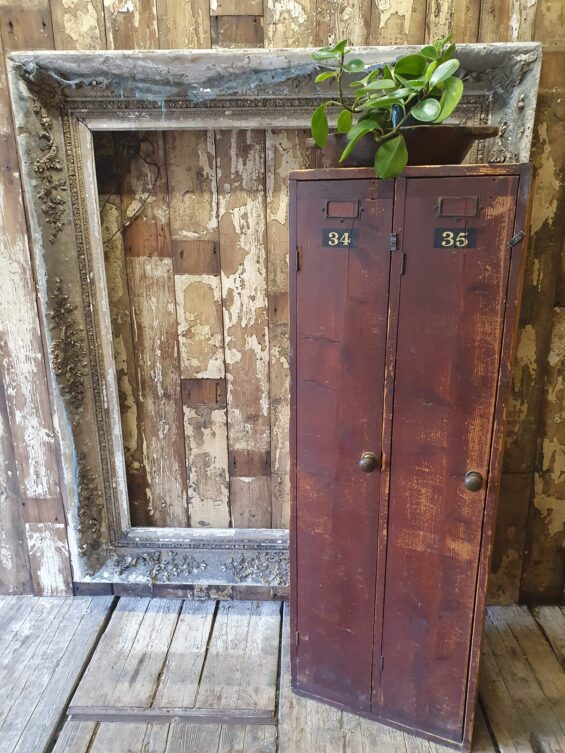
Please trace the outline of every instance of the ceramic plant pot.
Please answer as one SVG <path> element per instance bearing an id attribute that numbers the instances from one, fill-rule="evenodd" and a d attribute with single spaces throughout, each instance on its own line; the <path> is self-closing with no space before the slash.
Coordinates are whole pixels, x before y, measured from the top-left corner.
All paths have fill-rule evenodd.
<path id="1" fill-rule="evenodd" d="M 475 141 L 495 137 L 500 130 L 494 126 L 434 125 L 417 125 L 405 127 L 401 129 L 407 144 L 409 165 L 441 165 L 462 163 Z M 371 133 L 360 139 L 351 153 L 342 163 L 338 162 L 347 142 L 346 134 L 333 134 L 328 137 L 328 143 L 324 148 L 324 162 L 326 166 L 339 167 L 373 167 L 377 144 Z M 314 145 L 313 139 L 309 139 L 309 144 Z"/>

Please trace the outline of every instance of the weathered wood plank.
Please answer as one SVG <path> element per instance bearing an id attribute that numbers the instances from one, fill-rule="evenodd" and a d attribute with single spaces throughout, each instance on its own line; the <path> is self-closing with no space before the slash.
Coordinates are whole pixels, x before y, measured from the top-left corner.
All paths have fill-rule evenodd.
<path id="1" fill-rule="evenodd" d="M 33 592 L 24 520 L 22 512 L 22 501 L 18 487 L 16 464 L 9 426 L 3 384 L 0 379 L 0 591 L 9 594 Z"/>
<path id="2" fill-rule="evenodd" d="M 531 495 L 532 479 L 530 473 L 503 473 L 501 478 L 493 553 L 488 584 L 488 602 L 492 604 L 512 604 L 518 601 L 525 543 L 526 531 Z"/>
<path id="3" fill-rule="evenodd" d="M 424 42 L 426 13 L 426 3 L 421 0 L 402 0 L 393 3 L 388 0 L 376 0 L 372 7 L 371 18 L 371 25 L 369 43 L 376 45 L 401 44 L 420 44 Z"/>
<path id="4" fill-rule="evenodd" d="M 53 49 L 54 45 L 50 4 L 49 0 L 17 0 L 11 4 L 4 3 L 0 4 L 0 31 L 4 53 L 20 50 L 38 49 Z M 6 109 L 5 117 L 9 117 L 9 105 Z M 2 87 L 2 91 L 7 95 L 7 88 Z"/>
<path id="5" fill-rule="evenodd" d="M 153 49 L 158 47 L 158 33 L 157 20 L 154 0 L 104 0 L 104 12 L 105 16 L 107 45 L 108 49 Z"/>
<path id="6" fill-rule="evenodd" d="M 565 670 L 565 607 L 556 607 L 537 607 L 532 610 L 534 617 L 541 627 L 555 654 L 558 660 Z"/>
<path id="7" fill-rule="evenodd" d="M 206 654 L 206 649 L 212 627 L 216 604 L 213 600 L 194 601 L 185 600 L 183 604 L 174 635 L 170 645 L 170 649 L 152 705 L 155 708 L 166 708 L 175 707 L 188 709 L 194 707 L 200 678 Z"/>
<path id="8" fill-rule="evenodd" d="M 68 549 L 59 483 L 53 428 L 31 264 L 15 140 L 13 134 L 2 44 L 7 44 L 13 49 L 25 44 L 33 47 L 52 46 L 51 27 L 44 18 L 44 5 L 31 4 L 20 10 L 13 7 L 1 9 L 15 14 L 13 18 L 9 13 L 1 15 L 2 37 L 0 52 L 0 223 L 3 232 L 0 241 L 0 266 L 3 272 L 0 282 L 0 372 L 3 381 L 9 431 L 14 452 L 15 474 L 7 483 L 14 493 L 16 482 L 21 500 L 30 510 L 29 521 L 34 514 L 33 507 L 40 498 L 54 501 L 44 510 L 55 515 L 25 525 L 29 565 L 20 556 L 21 578 L 26 579 L 26 569 L 31 569 L 34 592 L 41 595 L 69 593 L 71 580 Z M 18 515 L 11 501 L 13 515 Z"/>
<path id="9" fill-rule="evenodd" d="M 264 11 L 265 47 L 316 47 L 316 0 L 264 0 Z"/>
<path id="10" fill-rule="evenodd" d="M 62 730 L 53 749 L 53 753 L 87 753 L 89 747 L 97 729 L 97 725 L 93 722 L 81 722 L 67 721 Z"/>
<path id="11" fill-rule="evenodd" d="M 138 372 L 140 425 L 144 450 L 144 468 L 147 480 L 147 492 L 148 520 L 152 525 L 185 527 L 188 521 L 185 454 L 179 364 L 174 282 L 171 259 L 144 257 L 130 257 L 127 261 L 128 276 L 134 328 L 134 346 Z"/>
<path id="12" fill-rule="evenodd" d="M 209 0 L 159 0 L 157 7 L 159 45 L 161 49 L 180 49 L 207 48 L 211 47 L 210 28 L 210 15 Z"/>
<path id="13" fill-rule="evenodd" d="M 478 41 L 479 21 L 482 16 L 481 0 L 474 0 L 470 2 L 463 0 L 448 0 L 440 2 L 427 3 L 426 8 L 425 41 L 430 42 L 453 33 L 455 43 L 474 42 Z"/>
<path id="14" fill-rule="evenodd" d="M 149 601 L 132 598 L 122 599 L 108 628 L 98 645 L 96 651 L 69 707 L 70 714 L 75 707 L 109 707 L 134 706 L 150 708 L 179 618 L 181 602 L 175 599 L 153 599 Z M 108 656 L 111 662 L 108 667 Z"/>
<path id="15" fill-rule="evenodd" d="M 494 607 L 489 609 L 485 631 L 484 648 L 481 669 L 480 694 L 490 724 L 501 752 L 531 750 L 530 738 L 533 733 L 547 740 L 562 740 L 565 718 L 562 709 L 557 708 L 551 696 L 546 694 L 537 675 L 537 667 L 531 663 L 523 651 L 524 639 L 520 645 L 510 626 L 503 618 L 505 607 Z M 548 650 L 562 675 L 557 661 L 547 644 Z M 539 631 L 532 618 L 530 618 L 535 630 Z M 565 703 L 565 695 L 560 702 Z"/>
<path id="16" fill-rule="evenodd" d="M 211 17 L 211 39 L 213 47 L 227 47 L 240 48 L 263 47 L 264 35 L 263 20 L 262 16 L 252 15 L 221 15 Z"/>
<path id="17" fill-rule="evenodd" d="M 250 450 L 264 452 L 270 451 L 269 390 L 269 352 L 267 310 L 267 277 L 264 174 L 265 156 L 264 134 L 258 131 L 217 132 L 216 139 L 218 166 L 219 230 L 222 279 L 223 317 L 227 389 L 229 451 Z M 264 479 L 252 478 L 244 484 L 232 479 L 230 490 L 231 507 L 234 524 L 240 527 L 271 527 L 270 490 L 266 490 L 268 496 L 251 520 L 248 516 L 249 495 L 260 497 L 264 489 Z"/>
<path id="18" fill-rule="evenodd" d="M 355 0 L 347 3 L 325 1 L 316 3 L 317 35 L 317 45 L 324 45 L 331 44 L 345 38 L 353 45 L 368 45 L 371 25 L 371 0 Z"/>
<path id="19" fill-rule="evenodd" d="M 287 528 L 289 519 L 289 452 L 288 439 L 290 414 L 289 397 L 289 316 L 288 293 L 288 175 L 291 170 L 305 168 L 309 163 L 309 151 L 305 144 L 306 132 L 299 130 L 267 130 L 266 135 L 266 159 L 267 247 L 269 294 L 270 392 L 272 525 L 276 528 Z"/>
<path id="20" fill-rule="evenodd" d="M 542 41 L 545 48 L 563 46 L 563 29 L 565 25 L 565 8 L 561 0 L 546 0 L 542 3 L 538 2 L 533 38 Z"/>
<path id="21" fill-rule="evenodd" d="M 117 724 L 108 723 L 100 725 L 91 747 L 88 749 L 88 753 L 124 753 L 124 751 L 143 751 L 143 753 L 165 753 L 170 726 L 161 724 L 151 725 L 132 723 Z"/>
<path id="22" fill-rule="evenodd" d="M 58 724 L 73 687 L 81 672 L 107 616 L 113 598 L 103 597 L 99 599 L 68 597 L 64 599 L 37 599 L 32 611 L 11 642 L 11 649 L 4 653 L 0 661 L 0 736 L 3 750 L 26 753 L 31 750 L 44 750 Z"/>
<path id="23" fill-rule="evenodd" d="M 149 708 L 133 706 L 91 706 L 83 707 L 73 706 L 68 713 L 68 718 L 80 721 L 96 721 L 100 723 L 113 722 L 135 722 L 148 724 L 159 723 L 182 723 L 215 725 L 222 724 L 230 725 L 239 724 L 246 724 L 252 726 L 276 726 L 276 721 L 272 711 L 264 709 L 241 710 L 237 709 L 209 709 L 176 707 L 160 708 Z"/>
<path id="24" fill-rule="evenodd" d="M 480 17 L 479 42 L 510 42 L 529 41 L 534 38 L 534 31 L 538 4 L 537 0 L 482 0 Z"/>
<path id="25" fill-rule="evenodd" d="M 106 45 L 106 36 L 104 16 L 103 0 L 51 0 L 50 4 L 51 10 L 55 48 L 63 50 L 68 49 L 89 50 L 104 49 Z"/>
<path id="26" fill-rule="evenodd" d="M 225 375 L 223 343 L 221 284 L 219 276 L 204 274 L 176 274 L 175 279 L 176 307 L 177 314 L 180 363 L 180 374 L 182 379 L 223 379 Z"/>
<path id="27" fill-rule="evenodd" d="M 274 710 L 275 706 L 280 620 L 280 604 L 276 602 L 220 602 L 197 697 L 196 705 L 201 708 L 264 709 Z"/>
<path id="28" fill-rule="evenodd" d="M 38 669 L 33 676 L 33 683 L 27 685 L 24 691 L 24 701 L 15 711 L 12 723 L 7 726 L 16 730 L 19 736 L 13 753 L 25 753 L 43 750 L 49 741 L 68 702 L 76 682 L 82 672 L 107 618 L 114 597 L 73 598 L 69 596 L 70 610 L 58 625 L 54 639 L 46 651 L 43 647 L 40 653 Z"/>

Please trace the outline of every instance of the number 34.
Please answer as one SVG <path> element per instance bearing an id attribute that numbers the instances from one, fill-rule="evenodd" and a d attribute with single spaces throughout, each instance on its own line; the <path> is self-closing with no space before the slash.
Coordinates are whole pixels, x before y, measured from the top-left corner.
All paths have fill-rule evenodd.
<path id="1" fill-rule="evenodd" d="M 443 231 L 442 236 L 441 243 L 442 247 L 463 247 L 467 246 L 469 241 L 467 232 L 460 232 L 456 235 L 453 231 Z"/>
<path id="2" fill-rule="evenodd" d="M 334 231 L 330 231 L 328 235 L 328 244 L 331 246 L 347 246 L 351 245 L 351 236 L 349 232 L 338 233 Z"/>

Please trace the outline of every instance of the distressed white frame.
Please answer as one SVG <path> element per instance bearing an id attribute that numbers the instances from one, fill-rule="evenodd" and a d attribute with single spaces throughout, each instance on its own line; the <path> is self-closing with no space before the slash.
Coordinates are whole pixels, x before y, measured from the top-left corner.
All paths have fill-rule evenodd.
<path id="1" fill-rule="evenodd" d="M 92 131 L 105 131 L 308 127 L 311 110 L 331 89 L 313 84 L 317 70 L 308 50 L 252 50 L 65 52 L 21 52 L 8 56 L 10 88 L 30 226 L 44 340 L 48 356 L 50 386 L 60 458 L 74 580 L 112 583 L 233 585 L 284 587 L 288 585 L 288 531 L 259 529 L 131 528 L 109 308 L 98 207 Z M 464 99 L 454 118 L 475 124 L 497 124 L 502 128 L 500 138 L 477 145 L 476 161 L 519 162 L 528 161 L 541 63 L 541 46 L 536 43 L 461 46 L 457 49 L 466 83 Z M 368 65 L 391 61 L 414 47 L 366 47 L 358 50 Z"/>

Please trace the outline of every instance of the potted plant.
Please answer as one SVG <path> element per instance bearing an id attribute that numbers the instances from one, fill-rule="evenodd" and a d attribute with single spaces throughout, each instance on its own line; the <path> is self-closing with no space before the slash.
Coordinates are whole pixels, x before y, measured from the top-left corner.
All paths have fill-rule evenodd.
<path id="1" fill-rule="evenodd" d="M 400 57 L 396 62 L 368 68 L 361 58 L 347 59 L 351 51 L 344 39 L 332 47 L 321 48 L 312 54 L 313 59 L 324 69 L 315 79 L 317 83 L 328 82 L 335 84 L 337 98 L 325 101 L 316 108 L 310 121 L 313 140 L 318 147 L 327 149 L 332 160 L 344 166 L 374 166 L 377 176 L 384 179 L 396 177 L 407 164 L 440 164 L 461 163 L 474 140 L 498 135 L 497 127 L 482 127 L 442 125 L 460 103 L 464 88 L 463 81 L 456 75 L 460 65 L 455 55 L 456 48 L 449 36 L 424 46 L 417 52 Z M 327 109 L 334 106 L 341 108 L 337 120 L 337 133 L 330 136 Z M 350 94 L 345 93 L 346 81 Z"/>

